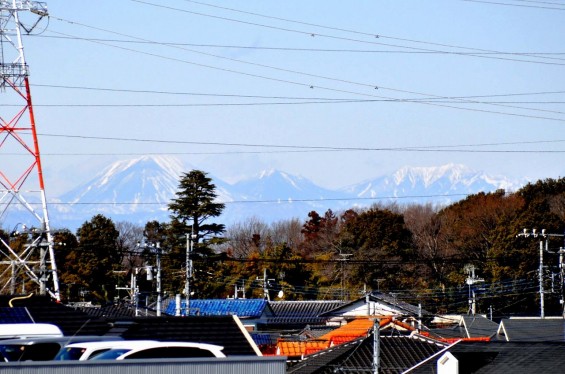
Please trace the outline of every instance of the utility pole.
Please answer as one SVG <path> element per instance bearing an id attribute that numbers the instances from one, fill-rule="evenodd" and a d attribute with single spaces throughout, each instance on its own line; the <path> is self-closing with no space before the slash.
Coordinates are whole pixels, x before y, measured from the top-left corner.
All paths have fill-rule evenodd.
<path id="1" fill-rule="evenodd" d="M 373 359 L 372 366 L 374 374 L 378 374 L 380 365 L 380 321 L 378 318 L 374 320 L 373 329 Z"/>
<path id="2" fill-rule="evenodd" d="M 484 278 L 479 278 L 475 276 L 475 269 L 474 265 L 465 265 L 465 271 L 468 275 L 466 282 L 469 287 L 469 309 L 468 314 L 475 315 L 476 313 L 476 295 L 473 286 L 475 283 L 484 282 Z"/>
<path id="3" fill-rule="evenodd" d="M 522 233 L 517 234 L 517 237 L 523 237 L 527 238 L 531 236 L 531 237 L 536 238 L 540 237 L 539 248 L 539 283 L 540 305 L 540 318 L 545 318 L 544 303 L 544 296 L 543 273 L 543 254 L 544 250 L 549 253 L 560 253 L 560 260 L 561 286 L 561 299 L 560 301 L 562 305 L 564 304 L 563 289 L 564 289 L 563 278 L 563 260 L 561 248 L 558 252 L 549 252 L 549 237 L 564 237 L 565 234 L 548 234 L 544 228 L 539 233 L 536 228 L 529 232 L 525 228 Z M 565 318 L 565 311 L 561 313 Z M 544 240 L 545 242 L 545 249 L 544 246 Z"/>
<path id="4" fill-rule="evenodd" d="M 185 293 L 185 316 L 190 316 L 190 280 L 193 274 L 193 264 L 190 256 L 193 250 L 193 242 L 196 238 L 196 235 L 194 233 L 194 228 L 192 225 L 191 233 L 186 235 L 186 270 Z"/>
<path id="5" fill-rule="evenodd" d="M 23 252 L 18 253 L 11 248 L 8 242 L 0 238 L 0 254 L 4 259 L 0 263 L 7 266 L 16 263 L 26 276 L 39 285 L 40 294 L 49 294 L 56 300 L 60 300 L 58 276 L 50 227 L 39 147 L 29 81 L 29 69 L 25 59 L 21 30 L 30 35 L 41 20 L 48 15 L 47 6 L 43 2 L 20 0 L 0 0 L 0 91 L 5 98 L 0 101 L 4 103 L 13 102 L 15 106 L 2 106 L 0 116 L 0 156 L 2 160 L 0 168 L 0 222 L 6 222 L 10 212 L 25 211 L 37 224 L 29 227 L 38 227 L 39 232 L 38 239 Z M 31 267 L 26 255 L 32 249 L 39 251 L 39 275 Z M 20 12 L 30 12 L 39 17 L 28 26 L 20 21 Z M 48 263 L 50 268 L 52 287 L 47 287 Z M 41 212 L 36 211 L 33 205 L 41 202 Z M 33 182 L 32 174 L 37 174 L 37 180 Z"/>
<path id="6" fill-rule="evenodd" d="M 274 279 L 267 279 L 267 270 L 265 267 L 263 273 L 263 278 L 256 277 L 256 281 L 257 280 L 262 282 L 264 298 L 265 299 L 269 301 L 270 301 L 270 297 L 268 288 L 269 282 L 270 281 L 274 281 Z"/>
<path id="7" fill-rule="evenodd" d="M 157 296 L 156 315 L 161 316 L 162 299 L 161 282 L 161 250 L 160 242 L 154 243 L 138 243 L 138 247 L 155 249 L 156 261 L 155 265 L 156 269 L 156 292 Z M 148 282 L 153 280 L 153 271 L 152 266 L 146 266 L 147 278 Z"/>
<path id="8" fill-rule="evenodd" d="M 342 253 L 340 247 L 340 254 L 339 252 L 341 267 L 341 300 L 345 302 L 345 262 L 348 261 L 349 256 L 352 256 L 352 254 L 346 253 Z"/>

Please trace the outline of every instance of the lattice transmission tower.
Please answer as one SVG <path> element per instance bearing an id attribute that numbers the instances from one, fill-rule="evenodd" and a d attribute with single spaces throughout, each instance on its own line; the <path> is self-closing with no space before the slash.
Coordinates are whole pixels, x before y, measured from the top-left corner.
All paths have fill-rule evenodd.
<path id="1" fill-rule="evenodd" d="M 0 236 L 0 293 L 27 293 L 38 290 L 41 295 L 49 294 L 56 299 L 60 300 L 57 270 L 55 261 L 53 237 L 50 229 L 39 147 L 29 82 L 29 69 L 25 59 L 21 33 L 30 34 L 44 17 L 48 16 L 46 3 L 22 0 L 0 0 L 0 98 L 2 98 L 0 106 L 0 223 L 19 221 L 4 237 Z"/>

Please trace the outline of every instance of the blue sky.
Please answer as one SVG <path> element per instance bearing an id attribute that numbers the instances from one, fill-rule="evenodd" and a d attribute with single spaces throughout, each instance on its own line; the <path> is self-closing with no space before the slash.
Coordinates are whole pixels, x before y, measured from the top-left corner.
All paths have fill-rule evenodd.
<path id="1" fill-rule="evenodd" d="M 49 1 L 50 22 L 41 21 L 33 35 L 23 38 L 28 63 L 47 192 L 56 195 L 85 181 L 112 161 L 147 154 L 168 154 L 225 179 L 235 180 L 271 167 L 311 179 L 323 187 L 337 188 L 389 173 L 403 166 L 433 166 L 456 162 L 492 174 L 518 178 L 555 178 L 564 175 L 565 115 L 565 0 L 527 1 L 511 0 L 483 1 L 445 0 L 275 1 L 99 0 L 95 1 Z"/>

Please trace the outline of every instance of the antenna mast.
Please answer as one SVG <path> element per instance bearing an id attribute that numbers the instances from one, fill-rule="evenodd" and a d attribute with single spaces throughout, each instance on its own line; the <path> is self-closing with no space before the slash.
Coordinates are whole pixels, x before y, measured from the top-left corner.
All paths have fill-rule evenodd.
<path id="1" fill-rule="evenodd" d="M 18 221 L 11 234 L 18 234 L 18 226 L 34 228 L 30 233 L 31 241 L 21 252 L 11 248 L 9 239 L 0 238 L 0 279 L 0 292 L 4 292 L 9 283 L 13 286 L 11 292 L 15 292 L 16 279 L 20 276 L 26 277 L 39 286 L 40 294 L 48 294 L 60 301 L 58 278 L 54 255 L 53 240 L 50 229 L 40 155 L 29 82 L 29 70 L 25 60 L 22 38 L 22 29 L 28 34 L 32 32 L 42 18 L 48 16 L 46 4 L 42 2 L 22 0 L 0 0 L 0 93 L 10 99 L 5 101 L 8 105 L 2 107 L 0 114 L 0 156 L 3 160 L 0 166 L 0 223 L 7 222 L 6 218 L 10 215 L 10 222 Z M 20 22 L 20 12 L 29 12 L 38 17 L 29 25 Z M 51 274 L 52 288 L 47 287 L 48 274 Z M 41 205 L 41 212 L 36 211 L 33 205 Z M 36 173 L 37 179 L 35 184 L 30 176 Z M 33 219 L 38 226 L 23 221 Z M 3 283 L 11 270 L 9 282 Z M 22 290 L 26 282 L 22 282 Z M 24 185 L 29 190 L 23 190 Z"/>

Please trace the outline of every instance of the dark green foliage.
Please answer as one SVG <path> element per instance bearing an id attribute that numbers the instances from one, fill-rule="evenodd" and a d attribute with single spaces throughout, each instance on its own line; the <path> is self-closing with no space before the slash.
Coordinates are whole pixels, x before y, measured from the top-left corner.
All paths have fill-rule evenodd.
<path id="1" fill-rule="evenodd" d="M 77 230 L 78 246 L 75 250 L 69 251 L 66 257 L 66 269 L 68 274 L 67 278 L 79 286 L 87 289 L 91 292 L 89 298 L 99 301 L 112 301 L 115 293 L 115 275 L 113 271 L 121 269 L 122 254 L 117 251 L 116 241 L 119 234 L 111 220 L 101 215 L 96 215 L 90 221 L 86 222 Z"/>
<path id="2" fill-rule="evenodd" d="M 191 288 L 200 298 L 211 296 L 212 289 L 211 285 L 215 277 L 215 263 L 218 259 L 211 249 L 211 244 L 220 244 L 223 240 L 220 236 L 225 230 L 225 226 L 211 221 L 211 219 L 221 216 L 225 204 L 216 202 L 217 195 L 215 191 L 216 187 L 206 173 L 199 170 L 193 170 L 181 176 L 176 196 L 169 205 L 171 213 L 171 222 L 167 228 L 167 248 L 169 256 L 167 267 L 173 272 L 178 273 L 186 268 L 186 257 L 187 245 L 192 248 L 190 255 L 194 265 L 193 278 Z M 173 291 L 178 291 L 184 288 L 184 277 L 176 277 L 178 281 L 173 281 L 171 285 Z M 187 244 L 187 234 L 191 241 Z"/>

